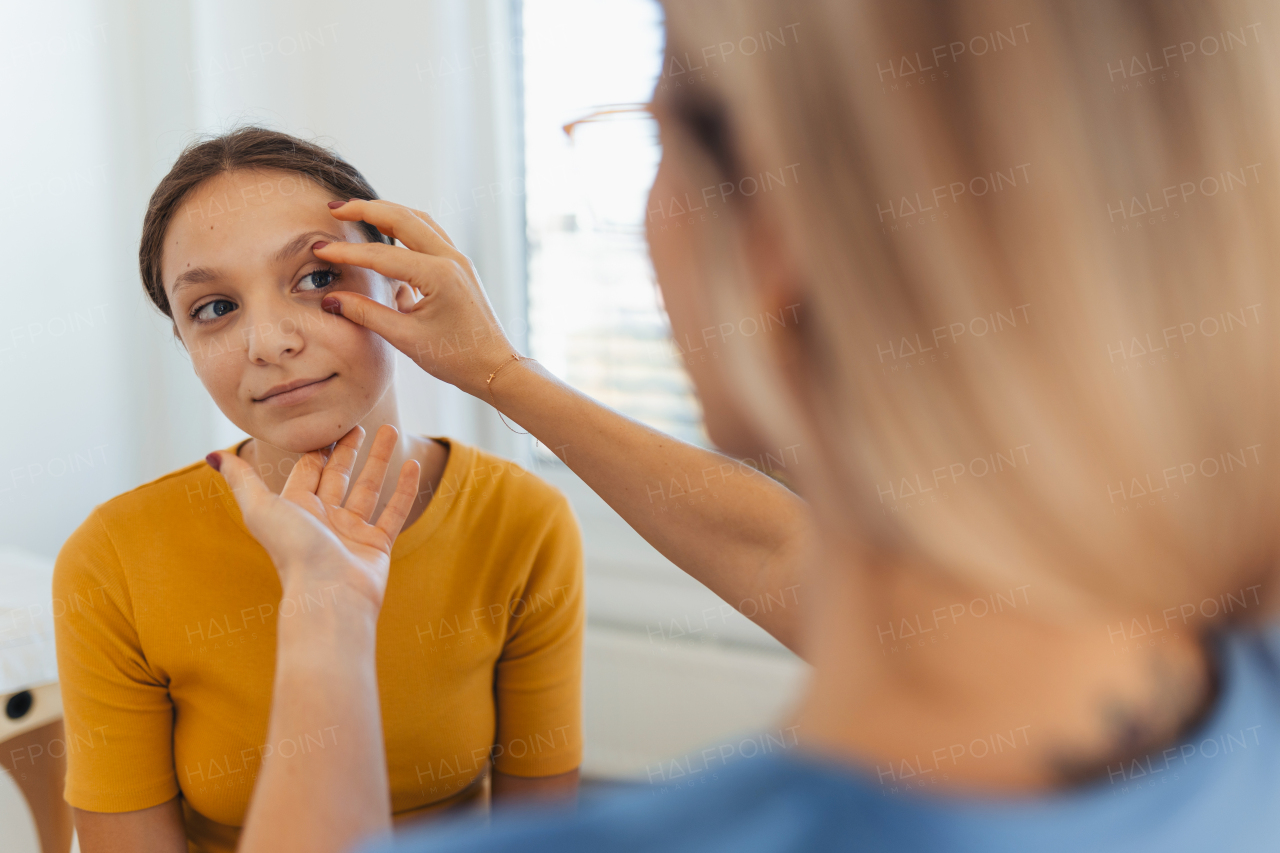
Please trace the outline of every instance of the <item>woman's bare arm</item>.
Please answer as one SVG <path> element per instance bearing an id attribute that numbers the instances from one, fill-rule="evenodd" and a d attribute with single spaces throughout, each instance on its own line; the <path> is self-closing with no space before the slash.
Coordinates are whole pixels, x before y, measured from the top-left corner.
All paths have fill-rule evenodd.
<path id="1" fill-rule="evenodd" d="M 179 798 L 175 797 L 165 803 L 145 809 L 118 813 L 104 813 L 73 809 L 74 822 L 80 851 L 84 853 L 186 853 L 187 846 L 182 809 Z"/>
<path id="2" fill-rule="evenodd" d="M 501 370 L 490 386 L 492 404 L 549 448 L 655 549 L 793 650 L 797 650 L 800 558 L 808 521 L 807 505 L 783 486 L 744 463 L 678 440 L 618 413 L 565 384 L 534 360 L 524 358 Z M 779 458 L 789 462 L 788 450 L 779 448 Z"/>
<path id="3" fill-rule="evenodd" d="M 333 606 L 312 609 L 278 621 L 274 680 L 267 738 L 273 743 L 305 731 L 331 731 L 333 740 L 322 750 L 265 756 L 257 775 L 238 847 L 244 853 L 336 853 L 354 848 L 362 840 L 389 832 L 391 806 L 375 661 L 376 627 L 385 594 L 392 546 L 414 502 L 421 471 L 417 460 L 405 462 L 375 524 L 369 524 L 387 474 L 398 433 L 391 425 L 380 426 L 357 478 L 350 482 L 365 432 L 358 425 L 336 442 L 327 459 L 321 450 L 304 454 L 291 470 L 282 493 L 272 494 L 250 464 L 234 454 L 217 450 L 209 455 L 210 464 L 222 473 L 236 500 L 247 528 L 275 564 L 285 598 L 333 589 Z"/>

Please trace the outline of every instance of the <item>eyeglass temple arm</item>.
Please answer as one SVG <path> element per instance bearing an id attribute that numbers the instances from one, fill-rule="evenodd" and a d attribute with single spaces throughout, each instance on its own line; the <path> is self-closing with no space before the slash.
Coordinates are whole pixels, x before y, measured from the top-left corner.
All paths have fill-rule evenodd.
<path id="1" fill-rule="evenodd" d="M 581 124 L 589 122 L 602 120 L 605 116 L 622 113 L 637 112 L 650 112 L 650 103 L 642 103 L 620 104 L 601 108 L 583 117 L 563 125 L 562 128 L 568 137 L 572 139 L 574 129 Z"/>

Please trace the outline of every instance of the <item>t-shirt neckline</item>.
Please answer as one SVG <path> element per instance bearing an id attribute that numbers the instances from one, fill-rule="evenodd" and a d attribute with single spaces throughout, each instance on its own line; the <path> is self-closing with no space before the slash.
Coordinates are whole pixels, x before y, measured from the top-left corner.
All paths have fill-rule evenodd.
<path id="1" fill-rule="evenodd" d="M 418 434 L 419 436 L 445 444 L 449 450 L 445 466 L 440 478 L 440 483 L 424 511 L 409 527 L 402 530 L 394 542 L 391 553 L 391 560 L 395 561 L 405 557 L 428 541 L 440 526 L 459 494 L 463 476 L 472 466 L 473 448 L 447 437 Z M 236 525 L 247 535 L 252 536 L 245 525 L 241 512 L 232 492 L 228 489 L 222 492 L 223 503 Z M 239 450 L 253 437 L 249 436 L 221 449 L 238 456 Z M 217 473 L 210 470 L 210 477 Z"/>

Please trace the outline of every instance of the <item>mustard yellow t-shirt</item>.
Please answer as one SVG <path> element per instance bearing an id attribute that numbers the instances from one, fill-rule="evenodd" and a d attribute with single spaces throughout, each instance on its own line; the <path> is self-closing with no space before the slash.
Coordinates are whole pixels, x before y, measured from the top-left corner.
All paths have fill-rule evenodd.
<path id="1" fill-rule="evenodd" d="M 267 741 L 278 618 L 335 603 L 326 596 L 284 601 L 275 567 L 244 525 L 238 506 L 221 476 L 201 460 L 100 504 L 64 544 L 56 560 L 53 595 L 66 605 L 56 624 L 57 653 L 69 746 L 65 798 L 72 806 L 100 813 L 146 809 L 181 794 L 191 849 L 233 851 L 262 759 L 325 749 L 344 736 L 339 730 L 300 731 L 274 744 Z M 581 764 L 581 663 L 584 603 L 581 539 L 572 511 L 561 493 L 517 465 L 455 441 L 440 439 L 451 447 L 441 481 L 424 512 L 393 544 L 389 580 L 377 632 L 377 672 L 393 813 L 400 820 L 476 799 L 490 761 L 499 772 L 531 778 L 568 772 Z"/>

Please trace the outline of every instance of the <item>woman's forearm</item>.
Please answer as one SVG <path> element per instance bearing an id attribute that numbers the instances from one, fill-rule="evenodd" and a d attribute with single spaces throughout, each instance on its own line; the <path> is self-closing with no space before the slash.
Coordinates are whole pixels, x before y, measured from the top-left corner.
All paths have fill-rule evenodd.
<path id="1" fill-rule="evenodd" d="M 523 359 L 502 370 L 493 380 L 488 401 L 550 449 L 660 553 L 796 652 L 801 550 L 807 534 L 809 517 L 806 504 L 784 487 L 737 460 L 685 443 L 618 413 L 566 385 L 533 359 Z M 779 449 L 784 464 L 796 451 Z"/>
<path id="2" fill-rule="evenodd" d="M 276 668 L 267 743 L 271 748 L 261 766 L 238 850 L 244 853 L 280 853 L 285 850 L 324 853 L 351 850 L 359 840 L 390 829 L 390 799 L 382 733 L 375 660 L 376 615 L 357 602 L 345 601 L 329 589 L 285 589 L 285 596 L 310 604 L 278 622 Z"/>

